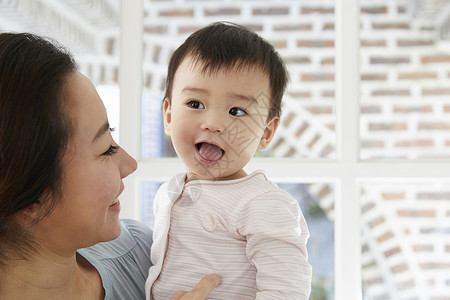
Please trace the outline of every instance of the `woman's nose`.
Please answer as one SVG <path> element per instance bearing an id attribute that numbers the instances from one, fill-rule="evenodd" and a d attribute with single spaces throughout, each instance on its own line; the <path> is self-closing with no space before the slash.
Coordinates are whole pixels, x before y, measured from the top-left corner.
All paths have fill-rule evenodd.
<path id="1" fill-rule="evenodd" d="M 131 156 L 122 148 L 120 148 L 119 154 L 120 158 L 119 165 L 120 170 L 121 178 L 124 178 L 133 173 L 137 168 L 137 161 Z"/>

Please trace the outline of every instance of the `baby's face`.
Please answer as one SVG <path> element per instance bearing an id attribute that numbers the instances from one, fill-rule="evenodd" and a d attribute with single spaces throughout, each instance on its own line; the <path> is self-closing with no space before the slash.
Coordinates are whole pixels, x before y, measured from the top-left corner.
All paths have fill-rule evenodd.
<path id="1" fill-rule="evenodd" d="M 201 63 L 193 63 L 191 58 L 187 57 L 181 64 L 175 74 L 172 90 L 172 98 L 170 102 L 166 100 L 164 104 L 164 114 L 166 133 L 171 135 L 174 147 L 178 155 L 185 163 L 188 173 L 188 180 L 200 179 L 207 180 L 225 180 L 241 178 L 246 175 L 243 168 L 258 149 L 263 150 L 271 140 L 278 124 L 278 118 L 267 121 L 270 103 L 270 89 L 268 77 L 260 70 L 255 68 L 249 68 L 222 70 L 213 73 L 201 72 L 202 67 Z"/>

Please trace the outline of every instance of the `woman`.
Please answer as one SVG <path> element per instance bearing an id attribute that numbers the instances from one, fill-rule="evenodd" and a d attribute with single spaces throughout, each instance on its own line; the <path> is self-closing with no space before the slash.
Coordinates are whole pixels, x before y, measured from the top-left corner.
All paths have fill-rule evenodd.
<path id="1" fill-rule="evenodd" d="M 121 180 L 136 170 L 136 161 L 115 143 L 111 136 L 105 108 L 92 83 L 78 71 L 72 56 L 61 47 L 43 38 L 30 34 L 2 33 L 0 37 L 0 299 L 143 299 L 145 281 L 150 263 L 151 231 L 142 224 L 131 220 L 119 221 L 120 203 L 118 199 L 124 188 Z M 202 299 L 221 281 L 216 275 L 206 276 L 189 294 L 177 293 L 171 299 Z"/>

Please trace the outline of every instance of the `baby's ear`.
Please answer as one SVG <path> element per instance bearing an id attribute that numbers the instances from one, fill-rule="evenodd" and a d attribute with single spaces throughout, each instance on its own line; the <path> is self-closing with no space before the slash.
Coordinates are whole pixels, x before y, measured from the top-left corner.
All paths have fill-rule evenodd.
<path id="1" fill-rule="evenodd" d="M 171 134 L 171 129 L 170 131 L 171 125 L 171 106 L 170 102 L 168 98 L 165 98 L 163 104 L 163 109 L 164 123 L 165 133 L 170 136 Z"/>
<path id="2" fill-rule="evenodd" d="M 272 140 L 277 129 L 280 120 L 279 117 L 274 117 L 266 126 L 264 130 L 263 136 L 261 137 L 260 142 L 258 148 L 261 151 L 266 149 Z"/>

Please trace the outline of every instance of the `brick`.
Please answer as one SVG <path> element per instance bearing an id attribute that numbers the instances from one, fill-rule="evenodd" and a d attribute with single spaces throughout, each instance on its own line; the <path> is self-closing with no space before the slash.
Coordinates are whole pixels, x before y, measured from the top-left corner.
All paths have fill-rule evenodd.
<path id="1" fill-rule="evenodd" d="M 164 34 L 168 33 L 168 27 L 164 25 L 155 25 L 149 26 L 151 25 L 145 25 L 144 28 L 144 33 L 149 34 Z"/>
<path id="2" fill-rule="evenodd" d="M 310 73 L 308 74 L 302 74 L 300 78 L 301 81 L 306 82 L 319 82 L 330 81 L 334 81 L 334 73 Z"/>
<path id="3" fill-rule="evenodd" d="M 401 192 L 398 193 L 394 192 L 386 192 L 381 194 L 384 200 L 389 200 L 387 201 L 394 200 L 404 200 L 405 196 L 405 194 Z"/>
<path id="4" fill-rule="evenodd" d="M 296 131 L 296 137 L 300 137 L 303 132 L 309 127 L 309 124 L 305 123 Z"/>
<path id="5" fill-rule="evenodd" d="M 435 72 L 423 72 L 417 71 L 419 72 L 403 72 L 398 74 L 398 79 L 401 80 L 419 80 L 432 79 L 436 79 L 437 77 L 437 73 Z"/>
<path id="6" fill-rule="evenodd" d="M 400 14 L 404 14 L 408 12 L 408 10 L 406 6 L 402 5 L 398 5 L 397 9 L 397 13 Z"/>
<path id="7" fill-rule="evenodd" d="M 434 41 L 432 40 L 423 40 L 419 39 L 411 40 L 402 39 L 397 41 L 397 46 L 400 47 L 415 47 L 428 46 L 432 46 L 434 45 Z"/>
<path id="8" fill-rule="evenodd" d="M 434 250 L 434 245 L 430 244 L 416 244 L 418 245 L 413 245 L 413 251 L 416 252 L 433 252 Z"/>
<path id="9" fill-rule="evenodd" d="M 328 7 L 330 8 L 325 7 L 321 7 L 319 6 L 317 7 L 302 7 L 300 10 L 301 14 L 323 14 L 321 15 L 330 14 L 334 14 L 334 7 Z"/>
<path id="10" fill-rule="evenodd" d="M 168 17 L 192 17 L 194 16 L 194 12 L 193 9 L 172 9 L 170 10 L 163 10 L 159 12 L 159 16 Z"/>
<path id="11" fill-rule="evenodd" d="M 437 215 L 436 214 L 435 210 L 430 210 L 424 209 L 420 210 L 408 209 L 400 209 L 397 211 L 397 215 L 400 217 L 415 218 L 433 218 Z"/>
<path id="12" fill-rule="evenodd" d="M 321 95 L 322 97 L 327 98 L 335 98 L 335 91 L 333 90 L 326 90 L 322 92 Z"/>
<path id="13" fill-rule="evenodd" d="M 334 147 L 332 145 L 328 144 L 324 147 L 324 149 L 319 153 L 319 157 L 324 158 L 324 157 L 328 157 L 330 154 L 334 152 Z"/>
<path id="14" fill-rule="evenodd" d="M 334 57 L 329 57 L 331 58 L 323 58 L 321 61 L 321 65 L 333 65 L 335 64 L 335 60 Z"/>
<path id="15" fill-rule="evenodd" d="M 381 107 L 377 105 L 362 105 L 361 108 L 361 114 L 378 114 L 382 112 Z"/>
<path id="16" fill-rule="evenodd" d="M 384 252 L 384 256 L 388 258 L 397 254 L 401 253 L 401 251 L 399 247 L 395 247 L 393 248 L 388 250 Z"/>
<path id="17" fill-rule="evenodd" d="M 418 127 L 419 130 L 424 130 L 422 131 L 429 130 L 450 130 L 450 123 L 442 122 L 419 122 Z"/>
<path id="18" fill-rule="evenodd" d="M 422 91 L 422 95 L 425 96 L 435 96 L 446 95 L 450 95 L 450 88 L 423 88 Z"/>
<path id="19" fill-rule="evenodd" d="M 387 76 L 386 74 L 376 73 L 363 73 L 365 74 L 361 74 L 361 81 L 385 81 L 387 80 Z"/>
<path id="20" fill-rule="evenodd" d="M 361 7 L 361 14 L 369 14 L 373 15 L 378 14 L 385 14 L 389 11 L 388 10 L 386 6 L 373 6 L 369 7 Z"/>
<path id="21" fill-rule="evenodd" d="M 376 56 L 370 58 L 370 64 L 376 65 L 377 64 L 387 64 L 391 65 L 404 64 L 409 64 L 410 62 L 410 58 L 408 57 L 396 56 L 386 57 L 382 57 Z"/>
<path id="22" fill-rule="evenodd" d="M 391 267 L 391 269 L 392 273 L 397 274 L 402 273 L 408 271 L 409 271 L 409 269 L 406 263 L 401 263 L 403 264 L 399 264 Z"/>
<path id="23" fill-rule="evenodd" d="M 450 200 L 450 192 L 418 192 L 416 196 L 416 199 L 419 200 L 444 200 L 446 201 Z"/>
<path id="24" fill-rule="evenodd" d="M 238 7 L 224 7 L 226 8 L 212 9 L 204 9 L 204 15 L 207 16 L 233 16 L 240 15 L 241 13 L 241 9 Z"/>
<path id="25" fill-rule="evenodd" d="M 334 23 L 324 23 L 322 27 L 322 31 L 334 31 L 335 27 Z"/>
<path id="26" fill-rule="evenodd" d="M 361 47 L 369 48 L 370 47 L 386 47 L 386 40 L 379 40 L 381 39 L 374 40 L 362 39 L 361 42 Z"/>
<path id="27" fill-rule="evenodd" d="M 361 208 L 361 213 L 363 214 L 371 210 L 375 207 L 375 204 L 372 202 L 368 202 L 370 203 L 364 204 Z"/>
<path id="28" fill-rule="evenodd" d="M 370 221 L 369 224 L 370 228 L 372 228 L 372 229 L 385 222 L 385 218 L 382 216 L 378 216 L 378 217 Z"/>
<path id="29" fill-rule="evenodd" d="M 295 117 L 295 114 L 291 112 L 290 114 L 283 118 L 283 124 L 285 127 L 289 127 L 289 126 Z"/>
<path id="30" fill-rule="evenodd" d="M 433 141 L 428 139 L 417 139 L 413 140 L 407 140 L 395 142 L 395 147 L 404 148 L 411 148 L 416 147 L 418 148 L 433 147 L 434 145 Z"/>
<path id="31" fill-rule="evenodd" d="M 403 113 L 401 114 L 408 113 L 428 113 L 432 112 L 432 107 L 429 105 L 411 105 L 413 106 L 407 105 L 404 106 L 400 105 L 396 105 L 393 107 L 393 111 L 396 113 Z"/>
<path id="32" fill-rule="evenodd" d="M 288 152 L 283 155 L 283 157 L 291 157 L 295 155 L 296 154 L 296 150 L 295 149 L 291 147 Z"/>
<path id="33" fill-rule="evenodd" d="M 407 125 L 406 123 L 398 122 L 393 122 L 391 123 L 388 122 L 384 123 L 370 123 L 369 125 L 369 129 L 372 131 L 404 131 L 407 129 Z"/>
<path id="34" fill-rule="evenodd" d="M 283 57 L 283 61 L 287 64 L 310 64 L 311 62 L 311 61 L 310 57 L 304 56 L 286 56 L 288 57 Z"/>
<path id="35" fill-rule="evenodd" d="M 384 142 L 381 140 L 362 140 L 361 143 L 361 148 L 365 149 L 374 148 L 384 148 Z"/>
<path id="36" fill-rule="evenodd" d="M 391 231 L 387 231 L 387 232 L 381 235 L 377 238 L 378 243 L 380 243 L 380 244 L 394 237 L 393 233 Z"/>
<path id="37" fill-rule="evenodd" d="M 422 56 L 421 60 L 422 64 L 442 63 L 450 63 L 450 55 L 442 54 L 438 54 L 434 55 Z"/>
<path id="38" fill-rule="evenodd" d="M 421 25 L 419 29 L 420 31 L 429 32 L 433 32 L 437 29 L 436 28 L 434 25 L 427 24 L 425 25 Z"/>
<path id="39" fill-rule="evenodd" d="M 316 134 L 313 139 L 309 142 L 307 146 L 309 147 L 307 148 L 311 148 L 310 149 L 314 147 L 314 146 L 320 138 L 320 135 L 318 134 Z"/>
<path id="40" fill-rule="evenodd" d="M 294 98 L 301 98 L 299 99 L 304 98 L 311 98 L 311 93 L 308 91 L 303 91 L 295 92 L 290 91 L 290 92 L 286 93 L 290 96 Z"/>
<path id="41" fill-rule="evenodd" d="M 429 262 L 430 263 L 420 263 L 419 265 L 421 269 L 426 270 L 449 270 L 450 272 L 450 263 L 446 263 L 440 262 L 433 263 Z"/>
<path id="42" fill-rule="evenodd" d="M 189 34 L 195 31 L 196 31 L 202 27 L 200 26 L 179 26 L 177 30 L 178 34 L 184 34 L 189 33 Z"/>
<path id="43" fill-rule="evenodd" d="M 297 41 L 297 47 L 314 48 L 333 48 L 334 46 L 334 40 L 299 40 L 301 41 Z"/>
<path id="44" fill-rule="evenodd" d="M 396 283 L 397 287 L 400 291 L 411 289 L 415 287 L 415 283 L 413 279 L 412 279 Z M 410 298 L 407 300 L 412 300 L 415 298 Z"/>
<path id="45" fill-rule="evenodd" d="M 304 108 L 311 113 L 315 115 L 324 114 L 332 114 L 333 112 L 333 108 L 329 106 L 305 106 Z"/>
<path id="46" fill-rule="evenodd" d="M 380 90 L 375 90 L 371 92 L 371 95 L 374 96 L 410 96 L 410 90 L 408 89 L 378 89 Z"/>
<path id="47" fill-rule="evenodd" d="M 312 29 L 312 24 L 308 23 L 301 23 L 297 24 L 278 24 L 273 27 L 274 31 L 286 32 L 303 31 L 311 31 Z"/>
<path id="48" fill-rule="evenodd" d="M 378 23 L 373 23 L 372 25 L 373 29 L 380 30 L 387 30 L 398 29 L 405 30 L 410 29 L 410 24 L 405 22 L 380 22 Z"/>
<path id="49" fill-rule="evenodd" d="M 270 7 L 266 8 L 256 8 L 252 10 L 252 14 L 256 16 L 269 16 L 284 15 L 288 15 L 289 13 L 289 7 Z"/>
<path id="50" fill-rule="evenodd" d="M 370 285 L 368 286 L 377 285 L 382 285 L 384 282 L 382 277 L 374 277 L 376 278 L 371 278 L 365 282 L 367 283 L 366 284 Z"/>
<path id="51" fill-rule="evenodd" d="M 283 48 L 287 48 L 287 41 L 285 40 L 269 40 L 269 41 L 274 47 L 279 49 Z"/>

